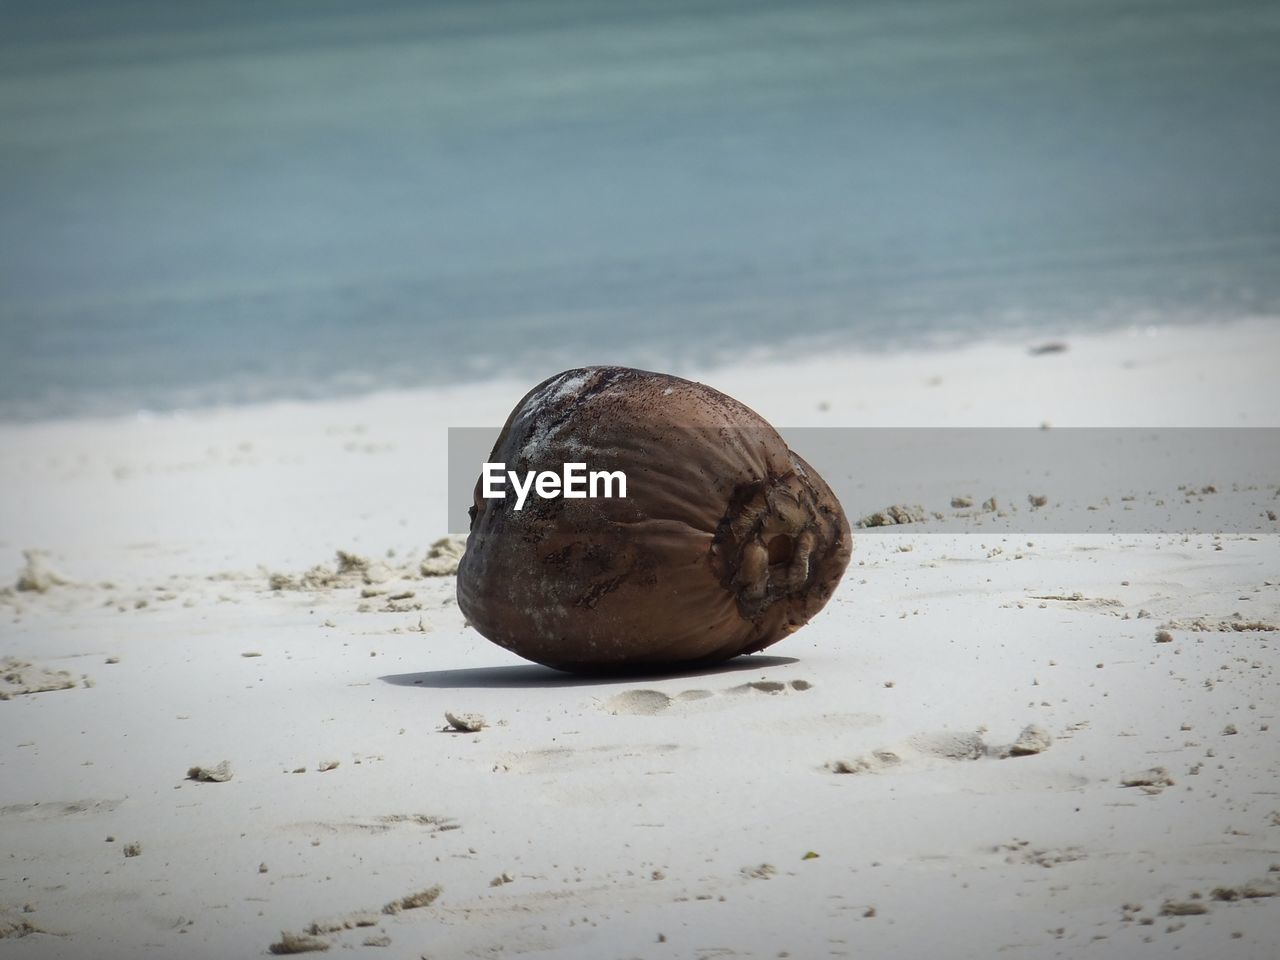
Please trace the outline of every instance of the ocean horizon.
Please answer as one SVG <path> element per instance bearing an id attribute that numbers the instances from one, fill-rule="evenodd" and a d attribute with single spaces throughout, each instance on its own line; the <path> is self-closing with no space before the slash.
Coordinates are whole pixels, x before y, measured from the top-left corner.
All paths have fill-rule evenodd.
<path id="1" fill-rule="evenodd" d="M 606 362 L 684 371 L 771 352 L 937 346 L 1013 337 L 1031 340 L 1137 325 L 1213 323 L 1280 314 L 1280 123 L 1280 7 L 1264 2 L 909 3 L 466 3 L 22 2 L 0 5 L 0 420 L 32 419 L 329 396 Z"/>

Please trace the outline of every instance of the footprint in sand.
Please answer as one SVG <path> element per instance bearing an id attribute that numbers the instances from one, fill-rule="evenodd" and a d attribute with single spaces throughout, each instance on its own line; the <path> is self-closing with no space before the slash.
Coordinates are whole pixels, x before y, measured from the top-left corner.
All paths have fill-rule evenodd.
<path id="1" fill-rule="evenodd" d="M 765 680 L 748 682 L 728 689 L 725 693 L 734 694 L 746 694 L 757 692 L 771 694 L 783 693 L 789 690 L 806 691 L 812 688 L 812 684 L 806 680 L 798 679 L 786 683 L 779 681 L 771 681 Z"/>
<path id="2" fill-rule="evenodd" d="M 1048 750 L 1053 740 L 1045 731 L 1031 724 L 1011 744 L 992 744 L 985 741 L 982 727 L 975 731 L 944 731 L 910 736 L 893 747 L 828 762 L 824 769 L 841 774 L 879 773 L 900 765 L 905 768 L 928 768 L 936 760 L 960 762 L 989 759 L 998 760 L 1032 756 Z M 1033 782 L 1046 787 L 1075 789 L 1088 782 L 1086 778 L 1032 765 L 1023 766 L 1024 761 L 1015 764 L 1020 782 L 1027 783 Z"/>
<path id="3" fill-rule="evenodd" d="M 661 691 L 650 689 L 635 689 L 618 693 L 603 703 L 603 710 L 614 715 L 631 715 L 650 716 L 663 712 L 676 704 L 705 700 L 718 696 L 714 691 L 703 689 L 686 690 L 673 697 Z M 808 680 L 797 679 L 789 682 L 762 680 L 738 685 L 724 690 L 721 694 L 738 695 L 760 693 L 775 695 L 792 691 L 807 691 L 813 686 Z"/>
<path id="4" fill-rule="evenodd" d="M 300 822 L 291 824 L 288 829 L 313 834 L 320 832 L 342 834 L 379 834 L 389 832 L 399 827 L 424 828 L 431 834 L 461 829 L 461 825 L 452 818 L 444 816 L 424 814 L 390 814 L 367 819 L 353 819 L 345 821 L 322 821 Z"/>
<path id="5" fill-rule="evenodd" d="M 616 715 L 653 715 L 666 710 L 673 700 L 670 696 L 660 691 L 648 689 L 636 689 L 617 694 L 609 699 L 604 705 L 607 712 Z"/>
<path id="6" fill-rule="evenodd" d="M 989 749 L 979 732 L 959 732 L 946 731 L 938 733 L 917 735 L 910 738 L 907 742 L 910 747 L 923 755 L 954 760 L 976 760 L 988 755 Z"/>
<path id="7" fill-rule="evenodd" d="M 119 807 L 123 801 L 115 799 L 85 799 L 76 801 L 19 803 L 0 807 L 0 818 L 12 817 L 25 820 L 43 821 L 67 817 L 77 817 L 81 815 L 92 815 L 108 813 Z"/>
<path id="8" fill-rule="evenodd" d="M 946 731 L 932 734 L 920 734 L 910 737 L 900 746 L 890 749 L 877 749 L 863 755 L 835 760 L 827 763 L 826 768 L 834 773 L 845 774 L 878 773 L 913 760 L 923 760 L 935 758 L 959 761 L 976 760 L 989 755 L 996 755 L 978 732 L 959 732 Z"/>
<path id="9" fill-rule="evenodd" d="M 671 743 L 656 744 L 632 744 L 625 746 L 601 746 L 577 748 L 561 747 L 526 751 L 501 755 L 493 767 L 495 773 L 562 773 L 577 767 L 595 767 L 603 763 L 614 763 L 649 762 L 655 757 L 681 749 L 680 745 Z"/>

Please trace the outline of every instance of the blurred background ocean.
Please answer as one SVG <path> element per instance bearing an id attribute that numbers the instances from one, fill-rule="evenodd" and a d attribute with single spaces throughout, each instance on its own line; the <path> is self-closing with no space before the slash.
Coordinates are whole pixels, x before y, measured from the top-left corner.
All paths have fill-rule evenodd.
<path id="1" fill-rule="evenodd" d="M 0 416 L 6 419 L 313 396 L 610 361 L 680 370 L 764 351 L 897 347 L 1280 313 L 1280 3 L 1164 0 L 904 0 L 836 3 L 697 0 L 453 2 L 294 0 L 0 0 Z"/>

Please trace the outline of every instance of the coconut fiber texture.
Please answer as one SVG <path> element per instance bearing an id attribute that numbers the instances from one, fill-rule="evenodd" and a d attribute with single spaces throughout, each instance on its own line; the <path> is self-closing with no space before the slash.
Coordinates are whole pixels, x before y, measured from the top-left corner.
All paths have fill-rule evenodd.
<path id="1" fill-rule="evenodd" d="M 520 511 L 509 483 L 504 499 L 483 499 L 483 477 L 477 482 L 469 538 L 457 577 L 458 603 L 471 624 L 485 637 L 527 659 L 570 672 L 608 672 L 655 669 L 721 660 L 763 649 L 799 629 L 826 604 L 848 564 L 852 543 L 849 523 L 830 488 L 759 415 L 737 401 L 705 385 L 662 374 L 617 367 L 589 367 L 564 372 L 538 385 L 519 402 L 504 426 L 489 459 L 524 477 L 528 470 L 561 473 L 565 462 L 584 463 L 587 471 L 623 471 L 627 497 L 539 498 L 532 491 Z"/>

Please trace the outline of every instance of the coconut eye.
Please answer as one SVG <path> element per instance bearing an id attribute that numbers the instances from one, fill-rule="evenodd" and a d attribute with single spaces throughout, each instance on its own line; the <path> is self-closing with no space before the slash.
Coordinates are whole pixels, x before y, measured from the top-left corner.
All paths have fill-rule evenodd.
<path id="1" fill-rule="evenodd" d="M 591 367 L 567 371 L 536 386 L 513 410 L 488 459 L 527 471 L 559 471 L 572 462 L 592 471 L 626 478 L 625 496 L 577 496 L 483 499 L 478 481 L 467 549 L 458 572 L 458 601 L 463 614 L 484 637 L 528 659 L 565 670 L 598 671 L 709 662 L 763 649 L 807 622 L 829 599 L 847 566 L 853 542 L 845 515 L 827 484 L 752 410 L 710 387 L 667 375 L 617 367 Z M 568 492 L 572 478 L 544 485 Z"/>
<path id="2" fill-rule="evenodd" d="M 767 549 L 769 565 L 784 565 L 789 563 L 794 554 L 794 541 L 789 535 L 780 534 L 770 538 Z"/>

